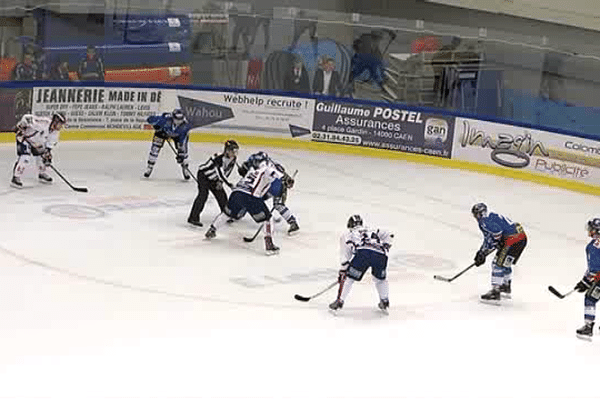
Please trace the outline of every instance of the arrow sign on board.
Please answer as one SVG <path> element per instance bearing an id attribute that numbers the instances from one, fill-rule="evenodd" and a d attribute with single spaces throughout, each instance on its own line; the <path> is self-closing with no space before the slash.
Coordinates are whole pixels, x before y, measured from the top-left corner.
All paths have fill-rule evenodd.
<path id="1" fill-rule="evenodd" d="M 204 126 L 214 123 L 233 118 L 235 117 L 231 108 L 227 107 L 181 96 L 178 96 L 179 103 L 192 128 Z"/>
<path id="2" fill-rule="evenodd" d="M 292 137 L 297 137 L 309 134 L 311 133 L 311 130 L 306 128 L 301 127 L 290 124 L 289 125 L 289 126 Z"/>

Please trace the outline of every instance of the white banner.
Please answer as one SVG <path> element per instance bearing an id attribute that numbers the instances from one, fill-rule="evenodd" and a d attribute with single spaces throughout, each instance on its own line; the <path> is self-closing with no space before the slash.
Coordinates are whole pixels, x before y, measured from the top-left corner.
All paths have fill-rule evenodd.
<path id="1" fill-rule="evenodd" d="M 280 137 L 304 136 L 308 141 L 311 127 L 312 128 L 315 100 L 271 95 L 213 91 L 177 90 L 168 90 L 163 100 L 163 106 L 168 110 L 180 107 L 193 126 L 193 131 L 201 132 L 231 133 L 257 136 Z"/>
<path id="2" fill-rule="evenodd" d="M 37 115 L 47 116 L 56 111 L 62 111 L 67 115 L 69 129 L 132 130 L 143 129 L 148 116 L 162 112 L 161 103 L 164 90 L 158 89 L 134 88 L 77 87 L 37 87 L 33 89 L 32 104 L 32 112 Z"/>
<path id="3" fill-rule="evenodd" d="M 589 139 L 585 139 L 543 131 L 497 123 L 463 118 L 457 118 L 455 125 L 454 144 L 452 158 L 455 159 L 506 168 L 525 170 L 529 172 L 600 186 L 600 142 Z"/>
<path id="4" fill-rule="evenodd" d="M 56 110 L 66 112 L 69 129 L 129 130 L 152 129 L 146 122 L 148 116 L 181 108 L 192 125 L 192 132 L 228 133 L 272 137 L 298 137 L 309 141 L 313 120 L 315 100 L 270 95 L 242 93 L 192 90 L 130 88 L 79 87 L 38 87 L 33 89 L 32 112 L 37 115 L 49 115 Z"/>

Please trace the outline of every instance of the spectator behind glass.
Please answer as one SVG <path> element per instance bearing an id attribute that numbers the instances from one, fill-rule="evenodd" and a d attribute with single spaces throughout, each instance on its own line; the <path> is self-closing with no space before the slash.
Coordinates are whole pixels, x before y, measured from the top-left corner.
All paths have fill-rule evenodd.
<path id="1" fill-rule="evenodd" d="M 68 60 L 59 58 L 59 59 L 52 67 L 50 71 L 49 79 L 55 81 L 70 81 L 69 73 L 69 69 Z"/>
<path id="2" fill-rule="evenodd" d="M 35 57 L 33 53 L 24 53 L 22 61 L 16 64 L 12 72 L 12 80 L 17 81 L 32 81 L 36 79 L 36 70 L 34 62 L 34 57 Z"/>
<path id="3" fill-rule="evenodd" d="M 315 73 L 313 84 L 313 89 L 315 94 L 320 94 L 334 96 L 339 96 L 342 90 L 342 87 L 339 73 L 335 69 L 335 61 L 330 56 L 323 56 L 321 60 L 320 67 Z"/>
<path id="4" fill-rule="evenodd" d="M 78 71 L 80 81 L 103 81 L 105 73 L 102 59 L 96 54 L 96 49 L 92 44 L 87 47 L 86 57 L 80 61 Z"/>
<path id="5" fill-rule="evenodd" d="M 293 64 L 292 68 L 285 74 L 284 81 L 284 90 L 292 92 L 306 93 L 310 93 L 310 83 L 309 79 L 308 74 L 304 66 L 302 61 L 297 59 Z"/>

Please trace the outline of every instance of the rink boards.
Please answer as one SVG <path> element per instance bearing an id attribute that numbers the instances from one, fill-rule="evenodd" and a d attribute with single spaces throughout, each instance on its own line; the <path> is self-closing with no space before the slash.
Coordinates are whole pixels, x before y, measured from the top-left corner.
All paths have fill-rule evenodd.
<path id="1" fill-rule="evenodd" d="M 153 129 L 146 122 L 147 116 L 179 108 L 183 109 L 192 126 L 190 141 L 207 142 L 221 142 L 232 137 L 244 145 L 292 148 L 394 159 L 469 170 L 519 179 L 591 194 L 600 194 L 600 142 L 592 138 L 568 132 L 551 131 L 538 127 L 511 124 L 507 121 L 476 119 L 470 116 L 430 109 L 345 99 L 322 98 L 313 96 L 295 97 L 280 93 L 256 93 L 242 90 L 157 87 L 78 84 L 74 83 L 68 86 L 18 87 L 2 90 L 2 96 L 15 96 L 15 108 L 3 112 L 3 129 L 14 124 L 19 116 L 28 111 L 38 115 L 48 115 L 55 111 L 65 112 L 69 121 L 68 128 L 61 133 L 61 140 L 151 140 Z M 0 133 L 0 142 L 14 141 L 14 133 Z"/>

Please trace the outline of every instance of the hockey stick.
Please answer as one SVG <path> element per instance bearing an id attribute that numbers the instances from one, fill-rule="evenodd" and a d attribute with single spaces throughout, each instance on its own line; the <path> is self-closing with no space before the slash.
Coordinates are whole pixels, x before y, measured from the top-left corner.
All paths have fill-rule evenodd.
<path id="1" fill-rule="evenodd" d="M 84 187 L 76 187 L 71 184 L 51 163 L 50 166 L 55 173 L 73 190 L 79 192 L 84 192 L 84 193 L 88 192 L 88 188 Z"/>
<path id="2" fill-rule="evenodd" d="M 264 221 L 259 227 L 258 229 L 252 237 L 243 237 L 244 242 L 245 242 L 249 243 L 254 241 L 259 234 L 263 227 L 264 223 Z M 298 172 L 296 169 L 292 176 L 292 179 L 296 179 L 295 178 Z M 275 206 L 273 206 L 270 211 L 271 215 L 275 209 Z"/>
<path id="3" fill-rule="evenodd" d="M 337 281 L 328 286 L 324 289 L 317 293 L 311 296 L 306 297 L 298 294 L 295 294 L 294 298 L 299 301 L 306 302 L 307 302 L 312 299 L 317 297 L 328 291 L 337 285 L 339 285 Z"/>
<path id="4" fill-rule="evenodd" d="M 474 262 L 454 276 L 450 278 L 446 278 L 438 275 L 434 275 L 434 279 L 443 281 L 447 282 L 451 282 L 459 277 L 477 264 Z M 486 253 L 486 257 L 488 256 L 495 251 L 497 250 L 495 249 L 491 250 Z"/>
<path id="5" fill-rule="evenodd" d="M 182 165 L 190 176 L 198 183 L 198 181 L 197 179 L 191 171 L 190 171 L 188 166 L 184 164 L 182 164 Z M 169 146 L 177 157 L 178 154 L 177 151 L 173 146 L 171 142 L 172 141 L 168 139 L 164 140 L 169 144 Z"/>
<path id="6" fill-rule="evenodd" d="M 76 187 L 71 184 L 51 163 L 50 165 L 51 169 L 69 186 L 72 190 L 79 192 L 88 192 L 88 189 L 85 187 Z M 23 139 L 29 144 L 31 148 L 32 148 L 36 147 L 26 138 Z"/>
<path id="7" fill-rule="evenodd" d="M 573 289 L 564 294 L 562 294 L 556 289 L 552 286 L 548 286 L 548 290 L 553 294 L 559 298 L 562 299 L 568 296 L 574 292 L 576 290 L 574 289 Z"/>
<path id="8" fill-rule="evenodd" d="M 252 237 L 248 237 L 244 236 L 243 238 L 244 242 L 249 243 L 254 241 L 261 231 L 265 223 L 266 222 L 262 222 L 259 227 L 255 233 Z M 272 214 L 275 208 L 274 206 L 273 206 L 270 211 L 270 214 Z"/>
<path id="9" fill-rule="evenodd" d="M 434 275 L 434 279 L 446 282 L 451 282 L 459 277 L 477 264 L 473 263 L 461 271 L 457 274 L 450 278 L 443 277 L 438 275 Z"/>

